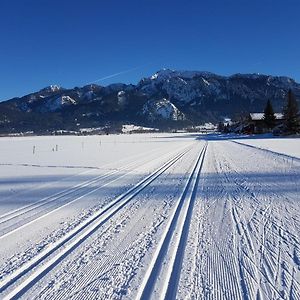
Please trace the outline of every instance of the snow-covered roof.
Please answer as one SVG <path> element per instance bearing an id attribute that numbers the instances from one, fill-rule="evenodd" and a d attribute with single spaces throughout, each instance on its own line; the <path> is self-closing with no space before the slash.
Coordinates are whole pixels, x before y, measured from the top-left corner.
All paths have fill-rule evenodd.
<path id="1" fill-rule="evenodd" d="M 250 113 L 250 116 L 251 120 L 256 121 L 263 120 L 264 118 L 264 113 Z M 282 113 L 274 113 L 274 114 L 276 118 L 277 119 L 282 120 L 284 117 Z"/>

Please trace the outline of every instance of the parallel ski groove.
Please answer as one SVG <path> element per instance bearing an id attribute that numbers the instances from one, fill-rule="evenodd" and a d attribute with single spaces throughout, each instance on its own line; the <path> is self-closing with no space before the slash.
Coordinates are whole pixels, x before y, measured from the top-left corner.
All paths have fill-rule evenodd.
<path id="1" fill-rule="evenodd" d="M 132 172 L 137 168 L 141 166 L 139 163 L 131 163 L 117 170 L 109 172 L 105 174 L 100 175 L 90 180 L 83 183 L 79 184 L 74 187 L 67 190 L 65 194 L 58 195 L 58 196 L 53 198 L 50 196 L 39 201 L 29 206 L 33 206 L 29 208 L 26 206 L 28 210 L 24 212 L 20 212 L 16 215 L 4 220 L 0 221 L 0 224 L 5 223 L 14 219 L 20 217 L 20 216 L 47 204 L 50 202 L 54 202 L 57 200 L 66 196 L 70 196 L 70 201 L 64 202 L 59 206 L 24 224 L 10 231 L 6 232 L 0 236 L 0 240 L 25 227 L 49 215 L 66 206 L 71 204 L 96 191 L 126 176 Z M 104 179 L 109 178 L 123 170 L 127 170 L 129 168 L 134 168 L 129 171 L 115 178 L 112 178 L 111 180 L 84 193 L 82 195 L 78 194 L 73 195 L 73 193 L 77 191 L 85 188 L 90 186 L 95 183 L 99 182 Z M 24 207 L 19 209 L 21 210 L 26 208 Z M 64 191 L 60 192 L 63 193 Z M 56 196 L 57 194 L 53 195 Z"/>
<path id="2" fill-rule="evenodd" d="M 72 251 L 82 242 L 88 237 L 100 226 L 108 220 L 118 211 L 147 186 L 168 169 L 187 153 L 190 151 L 191 147 L 186 147 L 184 151 L 181 152 L 169 160 L 145 178 L 139 182 L 129 190 L 118 197 L 104 208 L 100 211 L 82 223 L 76 228 L 70 232 L 60 240 L 55 243 L 30 261 L 7 278 L 0 283 L 0 293 L 4 292 L 14 285 L 20 279 L 25 275 L 29 273 L 32 269 L 36 267 L 36 270 L 24 281 L 19 284 L 3 298 L 6 299 L 15 299 L 24 293 L 50 270 Z M 48 261 L 46 261 L 54 252 L 59 252 Z M 45 263 L 39 266 L 43 261 Z M 70 243 L 66 245 L 67 242 L 71 242 Z"/>
<path id="3" fill-rule="evenodd" d="M 122 169 L 126 168 L 125 166 L 121 168 L 116 169 L 112 168 L 108 168 L 108 166 L 112 165 L 112 162 L 101 167 L 104 169 L 110 169 L 110 171 L 104 174 L 99 175 L 89 180 L 80 183 L 76 185 L 51 195 L 43 198 L 31 204 L 26 205 L 8 212 L 1 215 L 0 216 L 0 224 L 9 221 L 10 218 L 14 215 L 20 213 L 25 210 L 30 209 L 34 207 L 38 204 L 40 204 L 54 197 L 59 197 L 64 195 L 65 193 L 72 192 L 76 189 L 74 188 L 80 188 L 80 187 L 85 185 L 94 180 L 96 180 L 100 177 L 104 176 L 113 172 L 116 172 Z M 86 173 L 89 173 L 96 170 L 94 169 L 91 171 L 86 171 L 66 177 L 65 179 L 68 179 L 74 177 L 79 176 Z M 145 153 L 143 153 L 139 155 L 135 155 L 134 157 L 140 156 L 144 157 Z M 128 167 L 132 164 L 130 159 L 129 161 L 131 162 L 126 165 L 128 169 Z M 149 153 L 156 152 L 157 150 L 158 149 L 149 151 Z M 129 159 L 123 159 L 119 161 L 126 161 Z M 2 200 L 0 201 L 5 200 L 7 199 L 1 199 Z"/>
<path id="4" fill-rule="evenodd" d="M 72 193 L 87 187 L 94 183 L 96 183 L 100 180 L 107 178 L 122 171 L 138 167 L 140 166 L 140 162 L 136 163 L 136 162 L 133 163 L 131 162 L 117 169 L 113 169 L 103 174 L 96 176 L 93 178 L 83 182 L 64 190 L 54 194 L 41 199 L 33 203 L 19 208 L 7 213 L 0 216 L 0 225 L 20 216 L 32 211 L 35 209 L 45 205 L 51 203 L 64 197 L 70 195 L 72 196 Z M 149 152 L 157 152 L 153 150 Z M 75 176 L 77 175 L 72 175 Z"/>
<path id="5" fill-rule="evenodd" d="M 172 249 L 172 259 L 170 266 L 169 278 L 164 278 L 164 284 L 163 289 L 160 295 L 160 299 L 173 299 L 176 295 L 177 287 L 180 274 L 180 268 L 184 254 L 184 250 L 188 232 L 191 215 L 193 207 L 193 203 L 197 186 L 207 147 L 207 142 L 200 152 L 193 167 L 192 171 L 187 181 L 183 191 L 172 214 L 153 257 L 137 295 L 135 299 L 147 299 L 151 298 L 153 289 L 162 266 L 162 262 L 169 248 L 172 237 L 176 230 L 178 229 L 178 234 L 175 238 L 176 245 Z"/>

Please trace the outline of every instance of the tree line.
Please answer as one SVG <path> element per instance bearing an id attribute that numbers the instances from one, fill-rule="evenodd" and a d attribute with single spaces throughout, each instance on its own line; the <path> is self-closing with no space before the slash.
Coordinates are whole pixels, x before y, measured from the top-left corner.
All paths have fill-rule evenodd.
<path id="1" fill-rule="evenodd" d="M 265 130 L 270 131 L 277 129 L 282 134 L 300 134 L 300 117 L 298 104 L 295 96 L 291 89 L 287 93 L 283 109 L 283 115 L 282 122 L 280 118 L 280 126 L 275 114 L 270 98 L 267 102 L 264 110 L 263 119 L 262 119 Z M 250 132 L 249 129 L 250 124 L 249 113 L 243 112 L 245 113 L 240 113 L 236 116 L 234 121 L 230 125 L 229 123 L 225 124 L 222 122 L 219 123 L 218 128 L 220 132 L 228 133 L 229 132 Z"/>
<path id="2" fill-rule="evenodd" d="M 283 111 L 283 132 L 287 134 L 295 134 L 300 133 L 300 121 L 298 104 L 295 96 L 292 91 L 293 90 L 289 90 L 287 94 L 286 101 Z M 275 127 L 275 122 L 276 118 L 272 105 L 271 100 L 268 100 L 266 106 L 264 110 L 264 121 L 267 127 L 267 128 L 272 129 Z"/>

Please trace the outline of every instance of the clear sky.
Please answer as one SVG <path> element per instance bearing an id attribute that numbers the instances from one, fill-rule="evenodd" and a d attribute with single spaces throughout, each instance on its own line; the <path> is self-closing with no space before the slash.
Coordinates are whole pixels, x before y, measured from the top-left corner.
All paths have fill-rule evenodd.
<path id="1" fill-rule="evenodd" d="M 289 76 L 300 82 L 300 0 L 187 0 L 183 1 L 155 0 L 7 0 L 0 0 L 0 100 L 23 95 L 40 89 L 51 84 L 58 84 L 67 88 L 84 85 L 102 78 L 96 83 L 105 85 L 115 82 L 136 83 L 139 79 L 150 75 L 163 68 L 211 71 L 223 75 L 229 75 L 235 73 L 262 73 Z"/>

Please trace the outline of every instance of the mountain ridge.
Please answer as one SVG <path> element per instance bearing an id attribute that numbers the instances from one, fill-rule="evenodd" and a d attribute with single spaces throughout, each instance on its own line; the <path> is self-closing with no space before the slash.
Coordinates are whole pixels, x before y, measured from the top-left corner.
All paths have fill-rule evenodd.
<path id="1" fill-rule="evenodd" d="M 17 97 L 0 103 L 0 132 L 16 132 L 28 130 L 39 131 L 49 131 L 58 129 L 75 130 L 84 127 L 97 127 L 109 124 L 136 123 L 143 125 L 155 125 L 166 128 L 186 125 L 197 124 L 208 121 L 217 122 L 226 117 L 232 118 L 237 114 L 258 111 L 262 111 L 268 98 L 272 101 L 275 111 L 282 111 L 287 91 L 291 88 L 299 100 L 300 96 L 300 84 L 293 79 L 286 76 L 275 76 L 256 73 L 250 74 L 235 74 L 228 76 L 224 76 L 205 71 L 192 71 L 163 69 L 148 77 L 142 78 L 136 85 L 130 84 L 116 83 L 105 86 L 94 84 L 69 89 L 56 85 L 51 85 L 33 93 L 21 97 Z"/>

